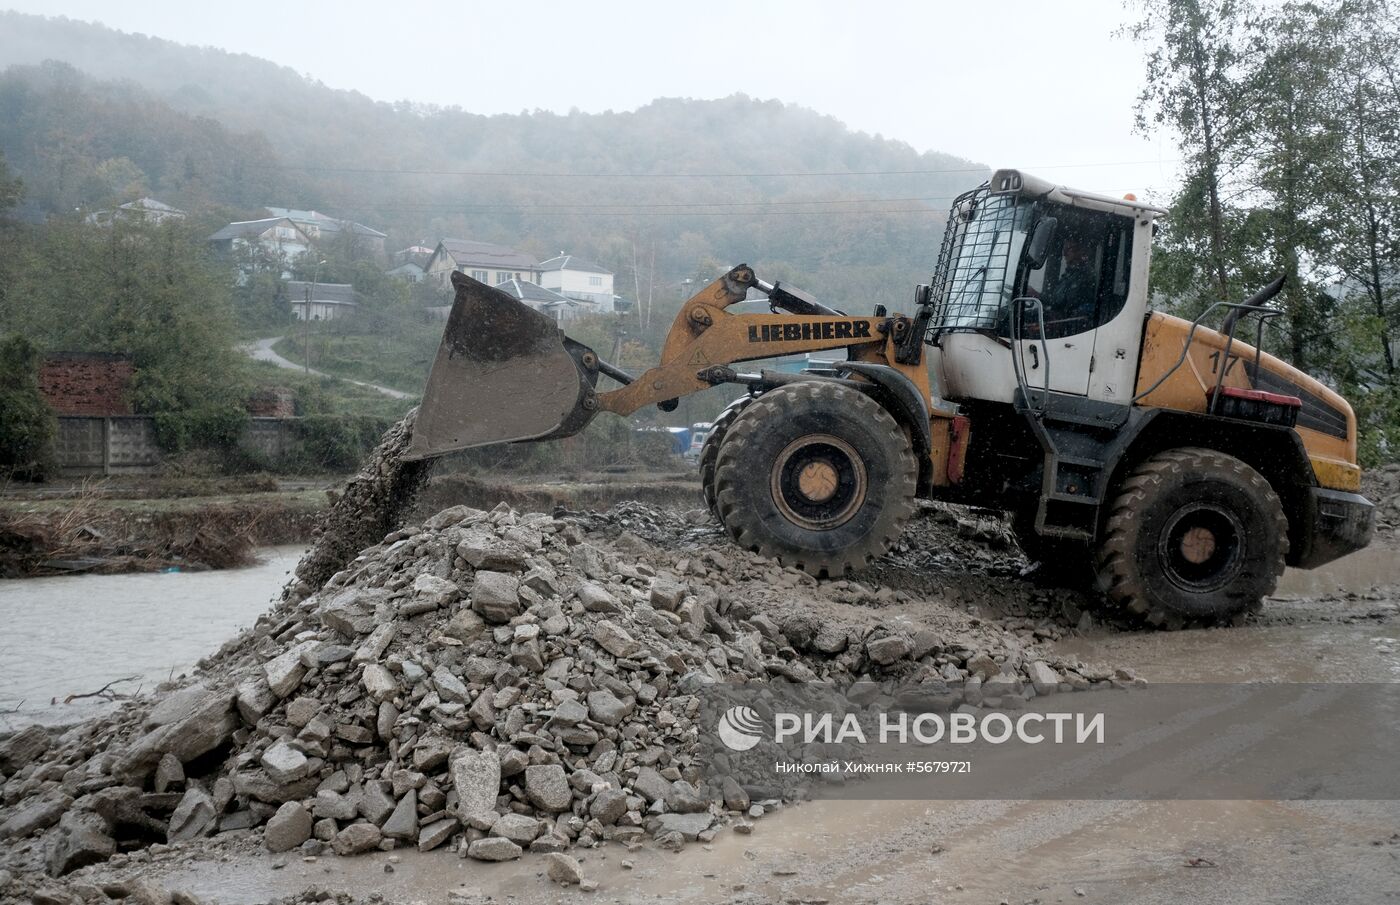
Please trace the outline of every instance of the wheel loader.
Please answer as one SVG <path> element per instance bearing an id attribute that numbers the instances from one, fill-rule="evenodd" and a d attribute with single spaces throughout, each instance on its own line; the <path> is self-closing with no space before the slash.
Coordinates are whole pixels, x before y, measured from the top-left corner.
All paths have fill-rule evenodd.
<path id="1" fill-rule="evenodd" d="M 1155 220 L 1166 212 L 1143 202 L 1078 191 L 1008 168 L 954 200 L 930 283 L 917 286 L 909 313 L 848 314 L 790 286 L 762 281 L 748 265 L 736 266 L 684 303 L 669 331 L 657 366 L 633 376 L 562 333 L 555 321 L 498 290 L 454 272 L 455 301 L 423 397 L 408 456 L 419 460 L 486 444 L 550 440 L 576 434 L 600 411 L 626 416 L 649 404 L 673 411 L 680 396 L 731 383 L 746 391 L 715 420 L 699 460 L 705 503 L 735 543 L 818 576 L 839 576 L 868 565 L 899 538 L 921 497 L 1006 510 L 1026 554 L 1062 579 L 1094 587 L 1124 616 L 1162 629 L 1230 621 L 1262 603 L 1287 565 L 1310 569 L 1366 546 L 1372 532 L 1372 504 L 1360 494 L 1356 419 L 1349 403 L 1322 383 L 1261 349 L 1281 278 L 1242 302 L 1217 302 L 1192 322 L 1149 308 L 1149 263 Z M 735 365 L 809 351 L 844 353 L 844 359 L 797 374 Z"/>

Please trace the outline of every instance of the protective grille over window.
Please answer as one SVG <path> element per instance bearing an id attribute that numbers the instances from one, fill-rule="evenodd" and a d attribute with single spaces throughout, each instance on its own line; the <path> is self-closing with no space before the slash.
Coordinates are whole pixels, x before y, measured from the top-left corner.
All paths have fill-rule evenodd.
<path id="1" fill-rule="evenodd" d="M 931 287 L 931 295 L 936 312 L 930 326 L 930 334 L 942 331 L 993 329 L 1005 303 L 1009 302 L 1013 276 L 1012 267 L 1024 240 L 1024 220 L 1030 206 L 1017 204 L 1016 193 L 992 194 L 985 185 L 962 195 L 954 202 Z"/>

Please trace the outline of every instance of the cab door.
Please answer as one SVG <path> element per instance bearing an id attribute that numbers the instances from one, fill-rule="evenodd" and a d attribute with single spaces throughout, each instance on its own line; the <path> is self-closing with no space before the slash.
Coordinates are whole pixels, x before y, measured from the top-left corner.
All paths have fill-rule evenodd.
<path id="1" fill-rule="evenodd" d="M 1127 217 L 1055 204 L 1042 205 L 1040 217 L 1053 216 L 1058 221 L 1051 249 L 1040 268 L 1025 267 L 1017 282 L 1017 297 L 1039 300 L 1040 311 L 1033 305 L 1023 305 L 1015 349 L 1027 386 L 1039 389 L 1049 388 L 1052 392 L 1088 396 L 1095 362 L 1096 331 L 1122 311 L 1128 292 L 1133 221 Z"/>

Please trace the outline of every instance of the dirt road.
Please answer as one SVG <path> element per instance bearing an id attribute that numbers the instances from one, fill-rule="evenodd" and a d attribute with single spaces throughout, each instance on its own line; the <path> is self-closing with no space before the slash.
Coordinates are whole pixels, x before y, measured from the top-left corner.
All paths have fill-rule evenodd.
<path id="1" fill-rule="evenodd" d="M 273 345 L 284 337 L 276 336 L 256 340 L 238 347 L 246 354 L 255 360 L 269 362 L 281 368 L 299 371 L 307 374 L 341 380 L 376 391 L 395 399 L 407 399 L 414 398 L 414 394 L 375 384 L 332 375 L 314 369 L 310 369 L 282 357 L 273 350 Z"/>

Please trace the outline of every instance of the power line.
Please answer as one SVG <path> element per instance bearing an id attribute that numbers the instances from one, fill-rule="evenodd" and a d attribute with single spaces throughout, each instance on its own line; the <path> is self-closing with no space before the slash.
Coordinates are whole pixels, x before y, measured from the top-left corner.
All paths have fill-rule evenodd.
<path id="1" fill-rule="evenodd" d="M 755 173 L 582 173 L 523 171 L 494 171 L 374 168 L 370 167 L 333 167 L 297 164 L 247 164 L 250 169 L 283 170 L 316 173 L 337 173 L 371 175 L 412 175 L 511 178 L 616 179 L 713 179 L 736 178 L 740 179 L 825 177 L 946 175 L 993 172 L 991 167 L 895 170 L 778 172 Z M 1060 164 L 1027 166 L 1022 170 L 1076 169 L 1100 167 L 1176 163 L 1181 161 L 1173 159 Z"/>
<path id="2" fill-rule="evenodd" d="M 550 203 L 473 204 L 458 206 L 447 203 L 432 203 L 412 204 L 391 208 L 398 211 L 447 209 L 460 210 L 465 207 L 477 212 L 524 209 L 568 210 L 573 209 L 592 211 L 615 209 L 622 210 L 668 208 L 719 207 L 759 207 L 772 206 L 783 207 L 803 205 L 930 203 L 951 202 L 954 196 L 936 197 L 902 197 L 799 199 L 761 201 L 611 202 L 576 202 L 556 204 Z M 386 209 L 372 206 L 368 209 Z"/>
<path id="3" fill-rule="evenodd" d="M 932 207 L 909 208 L 833 210 L 701 211 L 649 211 L 645 210 L 592 212 L 587 210 L 571 211 L 542 211 L 534 214 L 527 208 L 519 208 L 512 212 L 544 217 L 600 216 L 709 217 L 727 217 L 734 218 L 768 216 L 832 216 L 856 214 L 891 214 L 914 213 L 944 215 L 947 211 Z M 392 208 L 364 208 L 379 213 L 480 213 L 469 209 L 446 209 L 426 211 L 405 210 Z M 492 213 L 507 213 L 507 211 L 495 211 Z"/>
<path id="4" fill-rule="evenodd" d="M 787 200 L 783 201 L 713 201 L 638 203 L 502 204 L 468 204 L 434 203 L 391 205 L 358 205 L 355 210 L 363 212 L 413 214 L 468 214 L 515 213 L 536 216 L 569 216 L 587 214 L 602 216 L 739 216 L 913 213 L 946 214 L 944 207 L 847 207 L 839 209 L 790 209 L 801 206 L 866 205 L 873 204 L 949 204 L 958 196 L 933 197 Z"/>

